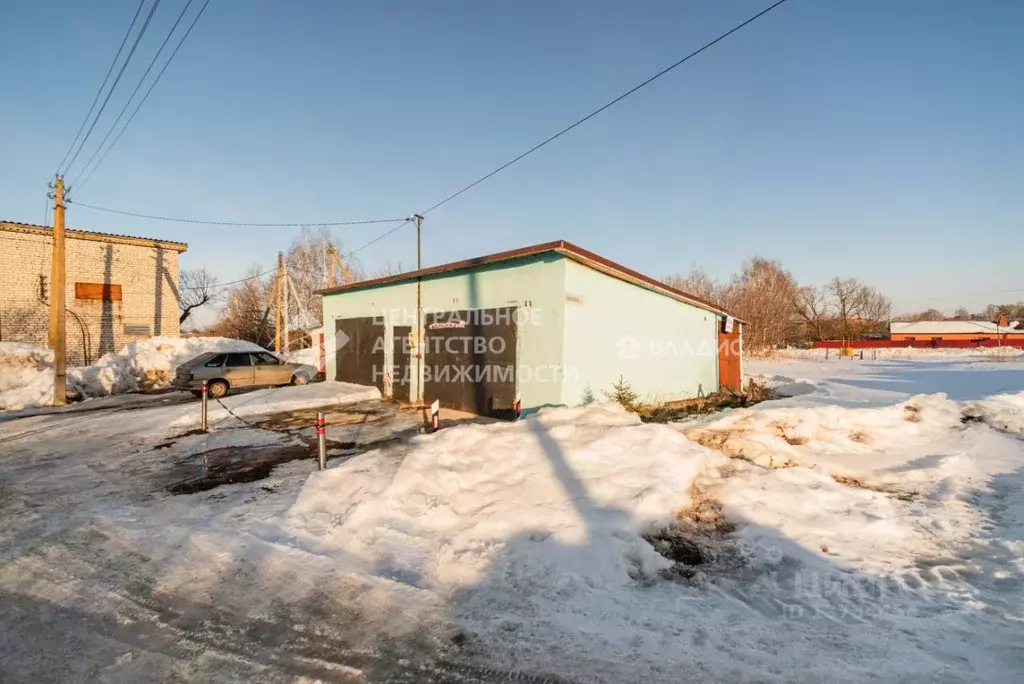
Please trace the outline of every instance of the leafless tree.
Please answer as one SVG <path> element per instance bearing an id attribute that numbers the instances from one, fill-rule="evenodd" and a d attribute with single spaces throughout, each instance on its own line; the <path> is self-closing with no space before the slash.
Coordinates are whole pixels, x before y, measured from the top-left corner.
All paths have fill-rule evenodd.
<path id="1" fill-rule="evenodd" d="M 701 268 L 694 264 L 686 275 L 674 274 L 663 279 L 666 285 L 694 295 L 710 302 L 721 306 L 723 294 L 726 286 L 714 278 Z"/>
<path id="2" fill-rule="evenodd" d="M 941 321 L 946 320 L 946 316 L 940 311 L 933 308 L 902 315 L 900 316 L 900 320 L 917 322 L 920 321 Z"/>
<path id="3" fill-rule="evenodd" d="M 797 285 L 791 274 L 783 268 L 779 262 L 755 256 L 743 265 L 742 269 L 723 290 L 719 300 L 724 308 L 733 312 L 749 324 L 744 331 L 745 342 L 751 350 L 761 350 L 773 348 L 787 342 L 792 338 L 795 328 L 793 306 Z"/>
<path id="4" fill-rule="evenodd" d="M 798 318 L 804 323 L 811 338 L 815 340 L 821 340 L 826 338 L 826 330 L 829 323 L 829 314 L 831 307 L 825 288 L 810 286 L 803 286 L 796 289 L 794 300 L 794 310 Z"/>
<path id="5" fill-rule="evenodd" d="M 329 283 L 328 272 L 332 266 L 335 270 L 335 284 L 341 284 L 343 280 L 327 251 L 330 246 L 340 255 L 345 255 L 342 243 L 327 227 L 313 228 L 305 227 L 293 241 L 287 253 L 287 264 L 293 287 L 292 295 L 300 304 L 299 308 L 293 305 L 289 307 L 290 325 L 294 328 L 307 328 L 322 324 L 322 297 L 315 292 L 326 287 Z M 363 279 L 360 269 L 349 257 L 341 257 L 354 281 Z"/>
<path id="6" fill-rule="evenodd" d="M 401 262 L 393 264 L 388 260 L 376 268 L 373 273 L 368 277 L 373 278 L 381 278 L 396 275 L 403 272 Z"/>
<path id="7" fill-rule="evenodd" d="M 263 269 L 254 265 L 250 270 L 250 277 L 234 286 L 230 291 L 220 319 L 213 327 L 213 331 L 223 336 L 246 340 L 261 344 L 268 342 L 273 336 L 272 308 L 274 304 L 271 300 L 273 278 L 267 276 L 259 277 Z"/>
<path id="8" fill-rule="evenodd" d="M 182 270 L 179 276 L 178 295 L 178 301 L 180 313 L 179 320 L 179 325 L 183 324 L 196 308 L 214 303 L 221 298 L 223 291 L 219 286 L 219 279 L 205 267 Z"/>
<path id="9" fill-rule="evenodd" d="M 953 316 L 953 320 L 964 321 L 971 320 L 971 315 L 969 310 L 965 307 L 961 306 L 956 309 Z"/>

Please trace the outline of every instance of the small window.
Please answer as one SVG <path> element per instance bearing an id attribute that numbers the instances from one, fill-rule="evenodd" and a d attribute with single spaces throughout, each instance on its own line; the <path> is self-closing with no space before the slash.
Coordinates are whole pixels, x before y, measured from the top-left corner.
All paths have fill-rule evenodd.
<path id="1" fill-rule="evenodd" d="M 278 359 L 272 355 L 266 352 L 259 352 L 251 354 L 256 365 L 279 365 L 280 363 Z"/>
<path id="2" fill-rule="evenodd" d="M 912 336 L 906 336 L 904 339 L 905 341 L 912 342 L 916 340 L 916 337 Z"/>
<path id="3" fill-rule="evenodd" d="M 940 336 L 934 336 L 930 338 L 933 341 L 941 341 L 943 338 Z"/>
<path id="4" fill-rule="evenodd" d="M 223 365 L 226 355 L 220 354 L 215 356 L 204 364 L 205 367 L 219 367 Z"/>
<path id="5" fill-rule="evenodd" d="M 225 365 L 227 367 L 241 367 L 250 366 L 251 362 L 248 353 L 232 353 L 227 355 L 227 359 Z"/>

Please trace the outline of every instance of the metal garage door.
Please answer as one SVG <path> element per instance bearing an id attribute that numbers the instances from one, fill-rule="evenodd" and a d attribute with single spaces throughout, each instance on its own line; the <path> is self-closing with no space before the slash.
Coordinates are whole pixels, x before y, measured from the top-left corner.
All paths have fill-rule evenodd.
<path id="1" fill-rule="evenodd" d="M 441 406 L 483 415 L 514 417 L 517 357 L 515 307 L 496 309 L 455 311 L 432 314 L 425 320 L 425 378 L 424 391 L 426 403 L 438 400 Z"/>
<path id="2" fill-rule="evenodd" d="M 395 400 L 407 402 L 411 401 L 411 384 L 412 372 L 410 338 L 412 330 L 412 326 L 393 326 L 393 342 L 392 395 Z"/>
<path id="3" fill-rule="evenodd" d="M 336 368 L 336 380 L 358 384 L 377 386 L 383 393 L 385 369 L 385 327 L 372 317 L 340 319 L 335 320 Z"/>

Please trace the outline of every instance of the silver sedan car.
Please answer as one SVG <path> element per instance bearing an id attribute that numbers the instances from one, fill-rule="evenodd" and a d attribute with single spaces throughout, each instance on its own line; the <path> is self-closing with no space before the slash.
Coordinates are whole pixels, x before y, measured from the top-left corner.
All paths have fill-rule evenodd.
<path id="1" fill-rule="evenodd" d="M 172 383 L 172 387 L 190 391 L 197 396 L 201 395 L 202 382 L 206 380 L 209 398 L 222 398 L 231 389 L 266 386 L 295 385 L 306 384 L 315 378 L 318 372 L 317 368 L 308 364 L 291 363 L 283 361 L 269 352 L 256 351 L 252 352 L 208 352 L 179 365 Z"/>

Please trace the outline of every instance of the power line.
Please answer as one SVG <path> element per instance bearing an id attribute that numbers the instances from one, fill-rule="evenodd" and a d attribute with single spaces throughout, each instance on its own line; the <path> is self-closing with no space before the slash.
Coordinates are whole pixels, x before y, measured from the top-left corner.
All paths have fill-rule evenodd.
<path id="1" fill-rule="evenodd" d="M 514 158 L 442 200 L 419 214 L 424 215 L 429 213 L 468 191 L 579 126 L 594 117 L 680 66 L 692 58 L 703 52 L 786 2 L 787 0 L 778 1 L 707 43 L 609 102 L 601 107 L 568 126 Z"/>
<path id="2" fill-rule="evenodd" d="M 265 271 L 240 279 L 223 283 L 219 283 L 215 286 L 208 289 L 215 290 L 219 290 L 224 289 L 230 286 L 251 280 L 260 278 L 271 273 L 276 272 L 277 268 L 275 267 Z M 179 290 L 194 290 L 207 289 L 202 287 L 179 287 Z"/>
<path id="3" fill-rule="evenodd" d="M 287 227 L 326 226 L 324 227 L 392 223 L 410 220 L 400 218 L 328 222 L 314 221 L 298 223 L 256 223 L 221 221 L 213 221 L 170 217 L 137 213 L 111 209 L 95 206 L 79 202 L 74 202 L 75 205 L 103 212 L 145 219 L 194 224 L 208 225 L 248 227 Z"/>
<path id="4" fill-rule="evenodd" d="M 65 173 L 73 166 L 96 125 L 133 56 L 146 31 L 161 0 L 155 0 L 131 47 L 101 106 L 97 111 L 93 120 L 77 149 L 65 168 Z"/>
<path id="5" fill-rule="evenodd" d="M 130 116 L 113 140 L 92 168 L 77 185 L 77 190 L 84 186 L 120 139 L 152 92 L 186 40 L 209 4 L 211 0 L 206 0 L 196 16 L 184 33 L 167 61 L 163 66 Z"/>
<path id="6" fill-rule="evenodd" d="M 180 23 L 194 0 L 188 0 L 158 49 L 113 123 L 91 156 L 85 163 L 83 167 L 83 173 L 87 170 L 98 155 L 118 125 L 156 63 Z"/>
<path id="7" fill-rule="evenodd" d="M 123 39 L 103 81 L 95 96 L 93 101 L 76 135 L 57 168 L 58 174 L 74 148 L 87 124 L 100 97 L 116 65 L 139 16 L 146 0 L 141 0 L 130 25 Z"/>
<path id="8" fill-rule="evenodd" d="M 382 234 L 363 245 L 341 256 L 344 257 L 349 257 L 379 241 L 395 232 L 406 225 L 412 223 L 412 218 L 407 218 L 400 224 Z"/>

